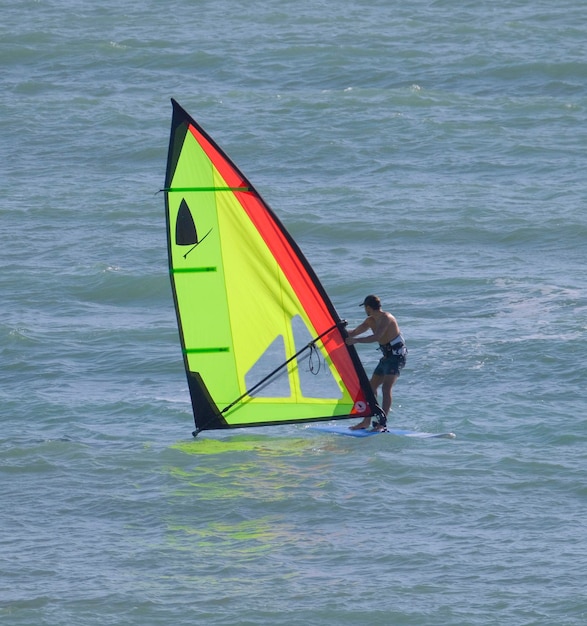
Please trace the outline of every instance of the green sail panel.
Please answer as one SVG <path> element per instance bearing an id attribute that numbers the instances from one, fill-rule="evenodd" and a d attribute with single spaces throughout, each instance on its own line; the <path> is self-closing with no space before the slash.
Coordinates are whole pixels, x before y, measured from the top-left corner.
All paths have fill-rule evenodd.
<path id="1" fill-rule="evenodd" d="M 380 413 L 366 375 L 354 347 L 345 345 L 346 329 L 310 265 L 277 217 L 231 160 L 177 102 L 172 100 L 173 112 L 165 186 L 168 250 L 171 281 L 183 354 L 197 432 L 208 429 L 246 427 L 375 415 Z"/>

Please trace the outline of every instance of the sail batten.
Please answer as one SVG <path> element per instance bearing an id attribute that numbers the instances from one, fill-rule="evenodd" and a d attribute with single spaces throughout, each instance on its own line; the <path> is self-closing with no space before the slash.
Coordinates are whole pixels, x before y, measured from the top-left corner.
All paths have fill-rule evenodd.
<path id="1" fill-rule="evenodd" d="M 183 356 L 197 430 L 267 425 L 375 415 L 379 410 L 355 349 L 346 345 L 344 325 L 306 258 L 279 219 L 232 161 L 178 103 L 174 102 L 165 186 L 165 196 L 169 267 Z"/>
<path id="2" fill-rule="evenodd" d="M 183 350 L 184 354 L 200 354 L 220 352 L 227 352 L 231 349 L 227 347 L 215 347 L 213 348 L 186 348 Z"/>
<path id="3" fill-rule="evenodd" d="M 171 268 L 171 274 L 178 274 L 208 272 L 216 272 L 218 268 L 214 267 L 195 267 L 191 268 Z"/>
<path id="4" fill-rule="evenodd" d="M 182 187 L 178 188 L 164 188 L 160 191 L 171 193 L 180 192 L 216 192 L 229 191 L 233 192 L 237 191 L 244 192 L 251 190 L 247 187 Z"/>

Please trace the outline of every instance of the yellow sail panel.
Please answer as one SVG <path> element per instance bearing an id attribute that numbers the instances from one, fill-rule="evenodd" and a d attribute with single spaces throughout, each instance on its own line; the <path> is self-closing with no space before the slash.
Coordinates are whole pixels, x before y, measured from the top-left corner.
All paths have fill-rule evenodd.
<path id="1" fill-rule="evenodd" d="M 377 414 L 378 408 L 355 350 L 344 343 L 344 326 L 306 260 L 282 225 L 246 179 L 212 140 L 175 101 L 165 187 L 169 256 L 173 290 L 185 363 L 197 430 Z"/>

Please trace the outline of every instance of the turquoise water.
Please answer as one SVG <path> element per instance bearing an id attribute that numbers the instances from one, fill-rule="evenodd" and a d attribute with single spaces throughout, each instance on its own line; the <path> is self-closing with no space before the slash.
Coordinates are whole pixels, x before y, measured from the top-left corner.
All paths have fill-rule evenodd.
<path id="1" fill-rule="evenodd" d="M 574 0 L 495 2 L 236 2 L 39 0 L 1 4 L 0 45 L 1 310 L 0 553 L 0 621 L 11 626 L 354 625 L 584 624 L 587 616 L 585 593 L 587 470 L 585 406 L 587 297 L 584 267 L 587 250 L 585 161 L 587 74 L 583 5 Z M 162 193 L 171 109 L 168 98 L 175 97 L 229 153 L 291 230 L 343 317 L 353 324 L 361 320 L 358 301 L 373 291 L 397 317 L 410 347 L 409 361 L 394 391 L 394 427 L 457 432 L 457 440 L 416 441 L 384 436 L 360 440 L 316 433 L 297 426 L 205 433 L 195 441 L 168 277 Z M 371 346 L 359 350 L 369 373 L 378 359 Z"/>

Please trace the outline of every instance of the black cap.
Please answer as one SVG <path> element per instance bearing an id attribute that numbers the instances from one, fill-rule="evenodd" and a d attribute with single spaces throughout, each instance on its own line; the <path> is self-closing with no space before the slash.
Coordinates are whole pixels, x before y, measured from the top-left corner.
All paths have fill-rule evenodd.
<path id="1" fill-rule="evenodd" d="M 377 310 L 381 308 L 381 302 L 379 298 L 375 295 L 367 295 L 364 300 L 359 306 L 368 306 L 373 309 Z"/>

